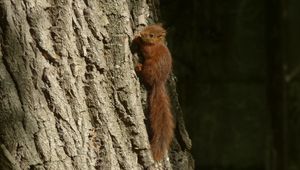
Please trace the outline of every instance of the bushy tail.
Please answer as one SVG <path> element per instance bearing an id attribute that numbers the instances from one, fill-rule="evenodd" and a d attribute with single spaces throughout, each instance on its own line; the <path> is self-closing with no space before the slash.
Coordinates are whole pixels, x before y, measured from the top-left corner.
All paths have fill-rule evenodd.
<path id="1" fill-rule="evenodd" d="M 153 86 L 150 92 L 149 101 L 150 120 L 152 132 L 151 147 L 152 152 L 154 160 L 158 161 L 162 159 L 168 150 L 173 138 L 174 134 L 174 125 L 173 116 L 171 112 L 170 104 L 170 100 L 165 87 L 164 85 L 155 85 L 157 86 Z"/>

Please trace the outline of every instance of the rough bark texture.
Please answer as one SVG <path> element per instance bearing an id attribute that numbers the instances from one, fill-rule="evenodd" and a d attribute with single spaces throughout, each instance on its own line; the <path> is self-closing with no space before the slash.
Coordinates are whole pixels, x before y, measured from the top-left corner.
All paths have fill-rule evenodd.
<path id="1" fill-rule="evenodd" d="M 0 137 L 0 169 L 88 169 L 131 169 L 193 169 L 193 161 L 189 151 L 191 143 L 185 129 L 177 97 L 174 80 L 170 84 L 174 107 L 177 119 L 176 137 L 168 158 L 158 164 L 153 161 L 151 154 L 148 136 L 146 128 L 147 123 L 145 108 L 146 93 L 134 71 L 134 57 L 130 49 L 130 44 L 134 34 L 139 27 L 148 23 L 154 15 L 152 11 L 153 2 L 127 0 L 0 0 Z"/>

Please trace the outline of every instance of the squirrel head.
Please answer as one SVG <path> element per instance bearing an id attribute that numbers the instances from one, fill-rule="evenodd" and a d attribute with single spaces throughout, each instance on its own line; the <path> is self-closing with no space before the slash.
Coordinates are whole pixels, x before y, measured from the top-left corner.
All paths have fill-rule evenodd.
<path id="1" fill-rule="evenodd" d="M 166 34 L 166 30 L 163 28 L 161 24 L 154 24 L 146 27 L 140 32 L 140 36 L 143 42 L 145 43 L 154 44 L 160 42 L 164 43 Z"/>

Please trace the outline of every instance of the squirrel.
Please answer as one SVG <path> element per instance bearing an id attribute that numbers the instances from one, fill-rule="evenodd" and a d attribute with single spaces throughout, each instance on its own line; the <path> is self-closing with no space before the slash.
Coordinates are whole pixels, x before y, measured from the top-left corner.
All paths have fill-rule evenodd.
<path id="1" fill-rule="evenodd" d="M 170 52 L 168 48 L 165 43 L 166 30 L 159 24 L 154 24 L 144 28 L 139 35 L 134 38 L 133 43 L 137 44 L 139 50 L 144 58 L 144 62 L 136 64 L 135 70 L 141 77 L 148 91 L 148 105 L 150 117 L 150 126 L 152 131 L 152 135 L 150 141 L 152 154 L 155 161 L 160 161 L 165 155 L 167 151 L 168 151 L 174 135 L 174 126 L 175 128 L 173 117 L 171 110 L 170 100 L 167 93 L 166 84 L 167 79 L 168 79 L 172 69 L 172 60 Z"/>

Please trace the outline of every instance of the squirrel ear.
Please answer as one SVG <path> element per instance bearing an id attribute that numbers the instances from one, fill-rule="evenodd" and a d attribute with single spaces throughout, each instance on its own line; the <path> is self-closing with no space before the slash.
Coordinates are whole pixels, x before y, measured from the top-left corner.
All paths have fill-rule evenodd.
<path id="1" fill-rule="evenodd" d="M 157 25 L 163 29 L 165 30 L 164 25 L 163 23 L 159 23 L 155 24 Z"/>
<path id="2" fill-rule="evenodd" d="M 156 25 L 163 27 L 163 23 L 157 23 Z"/>
<path id="3" fill-rule="evenodd" d="M 164 28 L 164 24 L 162 23 L 157 23 L 156 25 L 162 28 L 161 34 L 163 35 L 161 36 L 165 36 L 166 34 L 166 29 Z"/>

